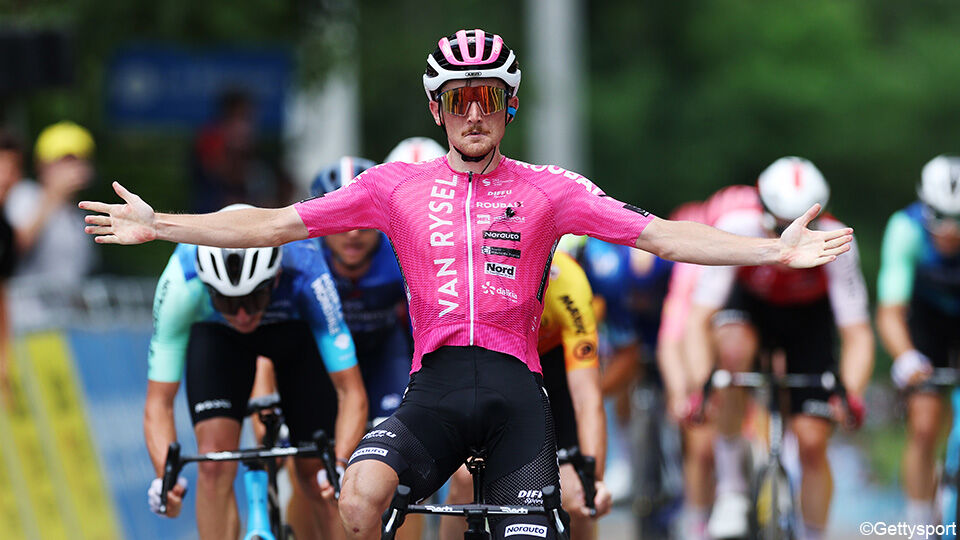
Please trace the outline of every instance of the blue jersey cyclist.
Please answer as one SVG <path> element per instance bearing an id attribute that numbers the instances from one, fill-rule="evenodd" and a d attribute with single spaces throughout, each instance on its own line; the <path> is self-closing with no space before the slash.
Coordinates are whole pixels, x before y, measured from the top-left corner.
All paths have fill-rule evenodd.
<path id="1" fill-rule="evenodd" d="M 365 430 L 367 404 L 354 349 L 326 263 L 315 244 L 308 240 L 277 248 L 226 249 L 178 244 L 158 283 L 154 306 L 154 329 L 149 352 L 148 388 L 144 419 L 145 438 L 157 476 L 161 477 L 168 444 L 176 439 L 172 404 L 182 378 L 186 381 L 187 397 L 200 453 L 237 449 L 246 405 L 252 389 L 258 355 L 272 359 L 292 443 L 309 441 L 314 431 L 322 428 L 335 436 L 337 458 L 345 462 Z M 198 476 L 197 519 L 200 538 L 237 537 L 240 525 L 232 486 L 236 463 L 200 464 Z M 327 524 L 324 538 L 342 537 L 331 487 L 318 485 L 319 459 L 304 459 L 295 461 L 296 476 L 303 491 L 316 503 L 311 506 L 318 522 Z M 186 484 L 182 482 L 170 495 L 167 516 L 178 515 Z M 152 510 L 159 511 L 160 478 L 151 483 L 148 500 Z"/>
<path id="2" fill-rule="evenodd" d="M 907 399 L 908 436 L 903 458 L 904 484 L 907 500 L 907 518 L 912 524 L 931 525 L 936 524 L 936 452 L 944 416 L 944 403 L 933 389 L 922 384 L 935 367 L 955 367 L 960 347 L 960 265 L 960 156 L 938 156 L 924 166 L 918 191 L 919 200 L 896 212 L 889 219 L 883 239 L 878 289 L 877 329 L 887 352 L 893 357 L 892 376 L 894 383 L 901 389 L 914 388 Z M 955 444 L 952 437 L 948 453 Z"/>
<path id="3" fill-rule="evenodd" d="M 343 306 L 344 317 L 357 346 L 357 356 L 370 404 L 370 419 L 374 424 L 390 415 L 399 405 L 409 377 L 413 347 L 406 302 L 407 298 L 402 275 L 391 245 L 385 234 L 375 229 L 356 229 L 315 239 L 330 270 Z M 369 160 L 346 156 L 318 173 L 311 185 L 311 195 L 318 196 L 334 191 L 367 169 L 377 164 Z"/>

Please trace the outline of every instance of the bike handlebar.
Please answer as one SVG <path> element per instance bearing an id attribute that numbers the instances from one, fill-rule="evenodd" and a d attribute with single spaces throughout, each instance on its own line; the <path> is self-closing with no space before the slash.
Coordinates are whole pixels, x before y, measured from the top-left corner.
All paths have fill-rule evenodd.
<path id="1" fill-rule="evenodd" d="M 840 398 L 848 420 L 852 414 L 845 387 L 834 372 L 830 371 L 819 373 L 791 373 L 780 375 L 762 372 L 734 372 L 716 368 L 703 386 L 703 398 L 699 404 L 697 411 L 693 414 L 694 418 L 703 418 L 707 402 L 711 392 L 716 389 L 722 389 L 730 387 L 749 388 L 761 388 L 767 386 L 775 388 L 811 388 L 825 390 Z M 849 419 L 845 424 L 851 427 Z"/>
<path id="2" fill-rule="evenodd" d="M 175 441 L 169 445 L 163 471 L 162 488 L 160 496 L 161 503 L 160 506 L 160 512 L 166 515 L 167 507 L 167 494 L 175 485 L 180 472 L 183 466 L 180 458 L 181 450 L 180 444 Z"/>
<path id="3" fill-rule="evenodd" d="M 558 452 L 558 459 L 561 464 L 566 463 L 570 463 L 573 467 L 582 485 L 584 494 L 585 504 L 589 511 L 591 516 L 596 516 L 596 458 L 593 456 L 586 456 L 581 453 L 579 447 L 575 446 L 568 449 L 563 449 Z"/>
<path id="4" fill-rule="evenodd" d="M 569 536 L 566 524 L 562 518 L 561 509 L 560 493 L 553 485 L 542 488 L 543 506 L 511 506 L 487 504 L 441 505 L 425 505 L 409 504 L 410 490 L 409 486 L 399 485 L 389 507 L 382 516 L 381 540 L 394 540 L 397 530 L 403 524 L 406 514 L 413 513 L 487 518 L 493 516 L 540 515 L 546 516 L 558 534 L 558 540 L 568 540 Z"/>
<path id="5" fill-rule="evenodd" d="M 290 456 L 299 457 L 319 457 L 322 461 L 336 498 L 340 497 L 340 478 L 337 472 L 333 443 L 322 429 L 314 433 L 313 442 L 294 447 L 283 447 L 244 449 L 232 451 L 211 452 L 199 455 L 181 455 L 181 445 L 175 441 L 170 443 L 165 463 L 160 497 L 161 503 L 160 512 L 166 514 L 167 493 L 176 485 L 177 479 L 184 466 L 188 463 L 210 461 L 218 462 L 227 461 L 263 461 Z"/>

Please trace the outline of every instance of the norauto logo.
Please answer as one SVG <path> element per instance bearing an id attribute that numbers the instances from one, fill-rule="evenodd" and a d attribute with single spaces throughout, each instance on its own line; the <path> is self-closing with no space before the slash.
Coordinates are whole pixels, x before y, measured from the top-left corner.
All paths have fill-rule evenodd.
<path id="1" fill-rule="evenodd" d="M 516 267 L 510 265 L 493 262 L 485 262 L 485 274 L 508 278 L 511 279 L 515 279 Z"/>
<path id="2" fill-rule="evenodd" d="M 506 537 L 517 535 L 534 536 L 543 538 L 547 538 L 547 527 L 540 525 L 520 523 L 507 526 L 503 535 Z"/>
<path id="3" fill-rule="evenodd" d="M 502 231 L 486 230 L 482 234 L 483 239 L 503 240 L 517 242 L 521 240 L 521 232 Z"/>

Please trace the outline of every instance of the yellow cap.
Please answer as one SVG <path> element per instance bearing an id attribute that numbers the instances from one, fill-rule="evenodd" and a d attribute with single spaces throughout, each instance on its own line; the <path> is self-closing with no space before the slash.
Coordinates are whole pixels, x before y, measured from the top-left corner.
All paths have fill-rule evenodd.
<path id="1" fill-rule="evenodd" d="M 43 130 L 37 139 L 35 147 L 35 158 L 41 162 L 51 162 L 69 155 L 87 159 L 93 153 L 95 146 L 92 136 L 86 129 L 74 123 L 67 121 L 63 121 L 49 126 Z"/>

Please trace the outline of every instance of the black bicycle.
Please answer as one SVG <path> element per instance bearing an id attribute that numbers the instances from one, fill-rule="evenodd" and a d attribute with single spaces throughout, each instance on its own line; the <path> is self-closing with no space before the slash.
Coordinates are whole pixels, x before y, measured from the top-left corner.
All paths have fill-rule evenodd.
<path id="1" fill-rule="evenodd" d="M 469 528 L 464 532 L 464 540 L 490 540 L 490 534 L 487 530 L 487 518 L 501 516 L 534 515 L 542 515 L 547 517 L 559 540 L 569 540 L 569 520 L 561 507 L 560 494 L 554 485 L 542 488 L 543 506 L 509 506 L 485 504 L 482 489 L 485 466 L 485 457 L 482 452 L 474 451 L 465 463 L 473 479 L 474 503 L 462 505 L 427 505 L 409 504 L 410 487 L 402 485 L 398 486 L 390 505 L 382 517 L 382 540 L 394 540 L 397 531 L 403 524 L 406 514 L 414 513 L 465 517 Z M 533 533 L 544 537 L 547 533 L 546 527 L 537 525 L 532 527 L 543 528 Z"/>
<path id="2" fill-rule="evenodd" d="M 248 414 L 256 414 L 266 428 L 261 447 L 233 451 L 213 452 L 195 456 L 182 456 L 180 444 L 176 441 L 169 445 L 164 471 L 161 495 L 161 512 L 166 513 L 167 494 L 174 486 L 183 467 L 188 463 L 205 462 L 242 461 L 246 468 L 243 476 L 249 511 L 244 540 L 292 540 L 294 536 L 291 527 L 282 521 L 277 488 L 277 474 L 280 466 L 279 461 L 287 457 L 319 457 L 335 490 L 335 497 L 339 498 L 340 484 L 337 472 L 333 442 L 322 429 L 316 432 L 312 442 L 295 447 L 277 445 L 283 418 L 277 393 L 251 399 L 248 404 Z"/>
<path id="3" fill-rule="evenodd" d="M 816 374 L 791 374 L 777 375 L 766 372 L 732 372 L 724 370 L 715 370 L 705 385 L 700 415 L 711 392 L 716 389 L 735 387 L 760 391 L 767 398 L 769 418 L 768 426 L 769 446 L 766 463 L 754 469 L 751 485 L 750 536 L 756 540 L 792 540 L 797 537 L 796 503 L 793 489 L 782 461 L 785 407 L 789 402 L 789 389 L 801 388 L 825 390 L 839 397 L 849 417 L 850 411 L 845 389 L 833 371 Z"/>

